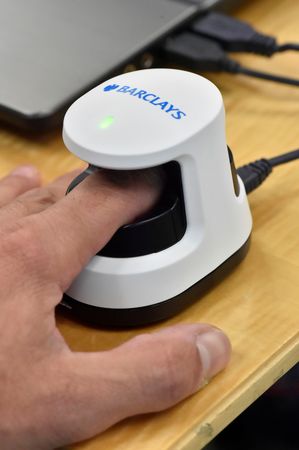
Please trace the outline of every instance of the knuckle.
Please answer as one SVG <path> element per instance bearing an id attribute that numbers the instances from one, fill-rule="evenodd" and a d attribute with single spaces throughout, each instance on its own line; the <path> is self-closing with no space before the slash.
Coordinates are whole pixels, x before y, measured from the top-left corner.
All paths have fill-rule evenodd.
<path id="1" fill-rule="evenodd" d="M 8 206 L 9 211 L 12 215 L 23 216 L 27 216 L 34 213 L 42 211 L 46 209 L 56 203 L 57 197 L 55 193 L 49 189 L 40 188 L 36 188 L 30 190 L 15 198 Z M 17 223 L 13 228 L 19 227 Z"/>
<path id="2" fill-rule="evenodd" d="M 33 190 L 29 193 L 24 195 L 24 199 L 26 198 L 30 199 L 30 201 L 44 208 L 46 208 L 56 203 L 57 199 L 57 197 L 55 193 L 50 188 L 44 189 L 46 188 L 38 188 Z"/>

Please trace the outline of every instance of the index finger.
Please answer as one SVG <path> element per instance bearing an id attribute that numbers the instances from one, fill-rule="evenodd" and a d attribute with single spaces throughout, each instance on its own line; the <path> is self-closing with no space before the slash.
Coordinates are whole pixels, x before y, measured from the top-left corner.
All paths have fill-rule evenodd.
<path id="1" fill-rule="evenodd" d="M 104 171 L 89 176 L 77 187 L 61 200 L 41 213 L 24 219 L 22 228 L 29 230 L 29 241 L 32 235 L 38 241 L 37 248 L 42 250 L 38 259 L 38 270 L 44 269 L 43 274 L 59 285 L 60 289 L 64 292 L 91 257 L 97 253 L 111 238 L 118 228 L 127 223 L 131 222 L 139 215 L 143 213 L 153 205 L 159 196 L 159 187 L 152 182 L 150 177 L 141 178 L 140 176 L 127 178 L 125 183 L 115 183 L 108 178 Z"/>

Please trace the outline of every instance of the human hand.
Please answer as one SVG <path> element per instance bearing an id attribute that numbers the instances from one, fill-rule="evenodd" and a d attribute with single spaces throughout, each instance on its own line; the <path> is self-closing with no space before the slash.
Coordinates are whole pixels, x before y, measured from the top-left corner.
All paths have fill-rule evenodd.
<path id="1" fill-rule="evenodd" d="M 92 174 L 65 198 L 64 193 L 75 173 L 62 177 L 46 187 L 40 187 L 39 175 L 33 167 L 19 168 L 0 182 L 0 301 L 1 305 L 0 326 L 1 333 L 0 350 L 0 431 L 1 450 L 52 449 L 91 437 L 126 417 L 166 409 L 197 391 L 205 382 L 225 367 L 230 357 L 230 343 L 221 331 L 207 324 L 178 325 L 150 334 L 142 334 L 110 351 L 94 353 L 80 353 L 71 351 L 56 327 L 54 311 L 64 292 L 91 257 L 105 245 L 119 227 L 135 219 L 151 207 L 159 196 L 159 189 L 146 177 L 133 177 L 117 185 L 103 173 Z"/>

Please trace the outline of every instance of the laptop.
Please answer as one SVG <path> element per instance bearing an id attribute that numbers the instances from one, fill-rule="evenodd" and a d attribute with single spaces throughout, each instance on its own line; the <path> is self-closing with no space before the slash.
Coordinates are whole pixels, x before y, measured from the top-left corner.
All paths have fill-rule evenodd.
<path id="1" fill-rule="evenodd" d="M 232 3 L 233 0 L 51 0 L 0 0 L 0 120 L 23 128 L 41 131 L 60 124 L 67 107 L 78 97 L 107 78 L 125 71 L 150 67 L 153 63 L 152 49 L 167 35 L 177 28 L 183 26 L 201 12 L 220 3 Z"/>

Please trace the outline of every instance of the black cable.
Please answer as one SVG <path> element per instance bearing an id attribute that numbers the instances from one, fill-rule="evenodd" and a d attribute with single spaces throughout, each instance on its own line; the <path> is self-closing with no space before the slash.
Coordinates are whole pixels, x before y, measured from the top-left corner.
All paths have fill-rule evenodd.
<path id="1" fill-rule="evenodd" d="M 166 39 L 161 49 L 163 61 L 176 64 L 181 64 L 199 72 L 206 71 L 220 72 L 221 71 L 237 74 L 242 74 L 248 76 L 293 86 L 299 86 L 299 80 L 287 77 L 267 73 L 251 69 L 243 66 L 238 62 L 228 57 L 224 50 L 216 41 L 198 35 L 188 31 L 179 33 Z"/>
<path id="2" fill-rule="evenodd" d="M 286 43 L 278 46 L 277 50 L 278 52 L 291 51 L 299 51 L 299 43 Z"/>
<path id="3" fill-rule="evenodd" d="M 298 159 L 299 159 L 299 150 L 296 150 L 283 154 L 277 156 L 269 159 L 263 158 L 238 168 L 237 171 L 238 174 L 243 181 L 246 193 L 250 193 L 259 186 L 260 186 L 265 179 L 269 176 L 272 171 L 273 167 Z"/>
<path id="4" fill-rule="evenodd" d="M 299 149 L 296 149 L 296 150 L 283 154 L 277 156 L 269 159 L 268 160 L 270 163 L 272 167 L 293 161 L 294 160 L 299 159 Z"/>
<path id="5" fill-rule="evenodd" d="M 283 76 L 276 75 L 268 73 L 258 71 L 254 70 L 241 66 L 239 66 L 235 72 L 232 73 L 236 73 L 246 75 L 252 77 L 266 80 L 279 83 L 286 84 L 293 86 L 299 86 L 299 80 Z"/>
<path id="6" fill-rule="evenodd" d="M 278 52 L 291 51 L 299 51 L 299 43 L 288 43 L 279 45 L 275 37 L 260 33 L 249 24 L 245 22 L 218 12 L 209 12 L 204 15 L 191 24 L 191 30 L 200 35 L 217 41 L 223 49 L 229 52 L 245 52 L 254 53 L 269 57 Z"/>

